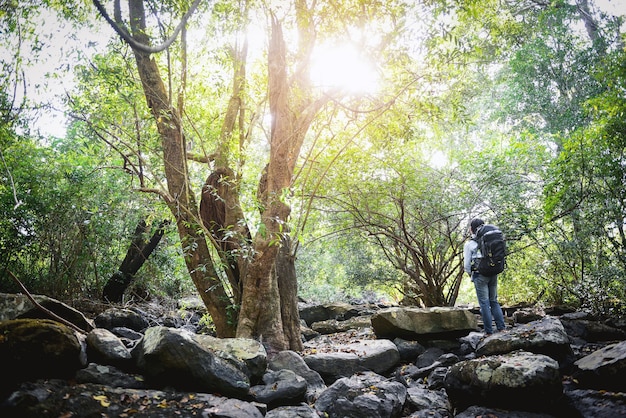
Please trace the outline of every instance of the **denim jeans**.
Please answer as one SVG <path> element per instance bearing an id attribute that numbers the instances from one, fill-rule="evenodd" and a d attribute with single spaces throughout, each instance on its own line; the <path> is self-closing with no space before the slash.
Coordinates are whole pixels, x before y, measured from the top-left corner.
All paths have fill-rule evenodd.
<path id="1" fill-rule="evenodd" d="M 484 326 L 485 333 L 489 334 L 493 333 L 492 319 L 494 320 L 498 331 L 505 329 L 504 319 L 501 307 L 498 302 L 497 297 L 497 275 L 489 277 L 474 273 L 473 280 Z"/>

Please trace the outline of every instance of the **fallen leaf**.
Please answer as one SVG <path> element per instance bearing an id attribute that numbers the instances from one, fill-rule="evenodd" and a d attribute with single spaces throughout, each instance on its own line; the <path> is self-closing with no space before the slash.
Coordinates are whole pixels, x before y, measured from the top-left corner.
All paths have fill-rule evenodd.
<path id="1" fill-rule="evenodd" d="M 102 407 L 106 407 L 105 408 L 110 406 L 110 402 L 106 396 L 105 395 L 101 395 L 97 396 L 95 395 L 94 394 L 93 399 L 99 401 Z"/>

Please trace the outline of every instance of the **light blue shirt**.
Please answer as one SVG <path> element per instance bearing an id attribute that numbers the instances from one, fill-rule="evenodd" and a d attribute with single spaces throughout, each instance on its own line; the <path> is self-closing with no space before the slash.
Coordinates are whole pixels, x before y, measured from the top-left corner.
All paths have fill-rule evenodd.
<path id="1" fill-rule="evenodd" d="M 464 271 L 471 276 L 472 274 L 471 265 L 472 267 L 472 261 L 477 258 L 478 252 L 478 243 L 473 239 L 467 241 L 464 245 Z M 474 238 L 474 236 L 471 237 Z"/>

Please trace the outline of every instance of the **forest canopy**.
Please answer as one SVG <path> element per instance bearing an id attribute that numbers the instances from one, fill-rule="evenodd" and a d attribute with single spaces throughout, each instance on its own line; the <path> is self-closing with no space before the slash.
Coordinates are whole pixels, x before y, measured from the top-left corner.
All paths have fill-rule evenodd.
<path id="1" fill-rule="evenodd" d="M 430 306 L 450 306 L 474 302 L 461 266 L 469 219 L 480 217 L 499 226 L 508 238 L 508 267 L 500 279 L 500 299 L 506 303 L 572 304 L 599 314 L 624 312 L 626 292 L 626 52 L 624 48 L 624 13 L 613 2 L 596 0 L 314 1 L 307 0 L 255 1 L 15 1 L 0 5 L 1 55 L 0 114 L 0 292 L 18 292 L 17 278 L 31 291 L 64 299 L 101 298 L 113 276 L 124 283 L 122 298 L 173 298 L 193 292 L 202 298 L 218 336 L 260 337 L 279 348 L 300 348 L 297 300 L 362 300 Z"/>

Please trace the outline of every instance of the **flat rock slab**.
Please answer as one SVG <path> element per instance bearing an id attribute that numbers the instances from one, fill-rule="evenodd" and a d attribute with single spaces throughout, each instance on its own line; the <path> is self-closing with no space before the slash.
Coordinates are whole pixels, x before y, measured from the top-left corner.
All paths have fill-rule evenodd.
<path id="1" fill-rule="evenodd" d="M 476 317 L 470 310 L 450 307 L 416 308 L 395 307 L 382 310 L 373 315 L 371 319 L 372 326 L 378 338 L 401 338 L 409 340 L 418 340 L 422 338 L 456 338 L 467 335 L 468 333 L 477 329 L 478 325 Z"/>
<path id="2" fill-rule="evenodd" d="M 384 373 L 397 364 L 400 358 L 398 350 L 394 343 L 388 340 L 364 340 L 345 344 L 339 344 L 332 347 L 317 346 L 316 348 L 308 350 L 304 359 L 309 368 L 317 372 L 327 381 L 333 381 L 341 377 L 349 377 L 356 373 L 364 371 L 371 371 L 377 373 Z"/>

